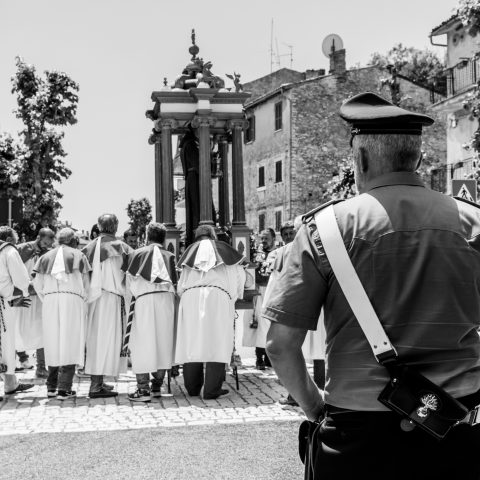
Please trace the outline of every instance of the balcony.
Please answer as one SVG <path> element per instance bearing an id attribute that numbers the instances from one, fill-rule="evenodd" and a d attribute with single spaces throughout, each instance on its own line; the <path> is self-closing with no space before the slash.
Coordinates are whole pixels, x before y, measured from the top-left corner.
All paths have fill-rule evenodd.
<path id="1" fill-rule="evenodd" d="M 453 67 L 446 69 L 447 89 L 447 96 L 450 97 L 464 92 L 469 89 L 480 80 L 480 57 L 476 57 L 472 59 L 465 59 L 463 60 Z"/>

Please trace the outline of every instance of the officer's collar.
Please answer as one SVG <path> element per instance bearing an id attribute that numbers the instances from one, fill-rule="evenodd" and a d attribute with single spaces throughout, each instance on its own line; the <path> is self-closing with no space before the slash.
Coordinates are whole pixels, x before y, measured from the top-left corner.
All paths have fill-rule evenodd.
<path id="1" fill-rule="evenodd" d="M 424 183 L 421 180 L 417 173 L 411 172 L 392 172 L 376 177 L 368 182 L 365 187 L 365 193 L 373 189 L 386 186 L 401 185 L 407 185 L 425 187 Z"/>

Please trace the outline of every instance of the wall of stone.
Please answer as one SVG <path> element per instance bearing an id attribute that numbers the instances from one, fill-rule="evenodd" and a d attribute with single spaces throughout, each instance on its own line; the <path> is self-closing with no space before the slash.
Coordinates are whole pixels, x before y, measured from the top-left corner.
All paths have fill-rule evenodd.
<path id="1" fill-rule="evenodd" d="M 430 186 L 430 172 L 432 168 L 436 168 L 447 163 L 447 117 L 445 113 L 434 111 L 432 107 L 430 92 L 429 90 L 422 88 L 407 80 L 399 79 L 400 91 L 401 99 L 400 106 L 409 110 L 413 110 L 433 117 L 435 121 L 434 124 L 423 129 L 422 138 L 422 149 L 424 153 L 424 157 L 422 165 L 419 170 L 420 175 L 426 184 Z"/>
<path id="2" fill-rule="evenodd" d="M 292 83 L 304 80 L 306 77 L 305 73 L 286 68 L 283 68 L 265 76 L 243 84 L 244 91 L 252 93 L 252 96 L 247 103 L 250 103 L 257 98 L 279 87 L 284 84 Z"/>
<path id="3" fill-rule="evenodd" d="M 384 73 L 374 67 L 347 71 L 344 77 L 337 77 L 332 75 L 299 85 L 292 90 L 292 184 L 291 217 L 302 214 L 330 199 L 328 192 L 329 184 L 339 173 L 339 164 L 350 157 L 350 129 L 337 113 L 344 99 L 363 91 L 377 91 Z"/>

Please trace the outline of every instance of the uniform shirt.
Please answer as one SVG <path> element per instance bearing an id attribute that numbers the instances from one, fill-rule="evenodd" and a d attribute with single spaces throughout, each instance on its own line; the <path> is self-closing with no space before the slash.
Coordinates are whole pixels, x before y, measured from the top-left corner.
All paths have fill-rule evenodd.
<path id="1" fill-rule="evenodd" d="M 0 252 L 0 296 L 8 299 L 12 297 L 15 287 L 21 290 L 24 296 L 29 296 L 28 290 L 30 279 L 26 268 L 16 248 L 12 246 L 5 246 Z"/>
<path id="2" fill-rule="evenodd" d="M 373 180 L 362 195 L 334 205 L 334 210 L 344 242 L 357 273 L 388 336 L 398 352 L 400 361 L 415 366 L 417 370 L 457 398 L 476 392 L 480 387 L 480 344 L 478 331 L 480 319 L 480 208 L 425 188 L 415 173 L 398 172 L 381 176 Z M 314 222 L 302 226 L 294 241 L 284 267 L 275 284 L 263 315 L 271 321 L 311 330 L 316 328 L 320 310 L 324 306 L 327 338 L 326 363 L 327 369 L 326 402 L 337 407 L 356 410 L 386 410 L 376 399 L 388 380 L 387 370 L 378 363 L 333 274 L 320 242 Z"/>

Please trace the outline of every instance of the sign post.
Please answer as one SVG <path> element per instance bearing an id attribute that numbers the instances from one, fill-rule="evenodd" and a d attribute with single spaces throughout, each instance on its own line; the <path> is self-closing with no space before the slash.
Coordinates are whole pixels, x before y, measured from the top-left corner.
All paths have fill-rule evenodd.
<path id="1" fill-rule="evenodd" d="M 452 180 L 452 196 L 458 197 L 475 203 L 477 202 L 477 181 L 473 179 L 463 180 Z"/>

